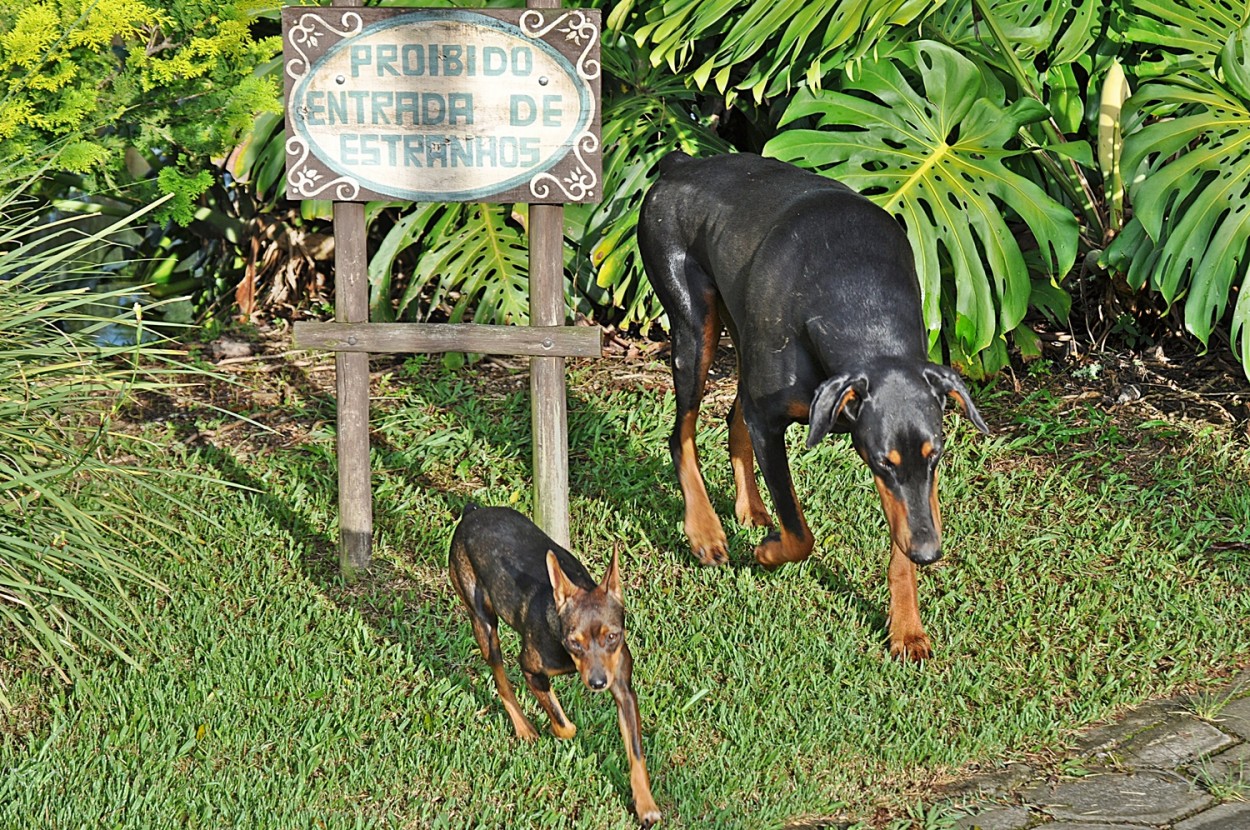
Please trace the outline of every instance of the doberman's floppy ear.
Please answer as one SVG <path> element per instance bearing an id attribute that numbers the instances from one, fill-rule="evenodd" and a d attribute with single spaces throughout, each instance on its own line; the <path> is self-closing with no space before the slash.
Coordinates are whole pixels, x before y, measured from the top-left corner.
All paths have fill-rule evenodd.
<path id="1" fill-rule="evenodd" d="M 548 550 L 546 560 L 548 573 L 557 609 L 561 609 L 579 590 L 577 586 L 567 578 L 559 564 L 556 554 L 552 550 Z"/>
<path id="2" fill-rule="evenodd" d="M 968 391 L 958 374 L 952 368 L 939 364 L 929 364 L 925 369 L 925 377 L 939 397 L 949 395 L 961 403 L 967 417 L 983 433 L 989 434 L 990 430 L 975 406 Z"/>
<path id="3" fill-rule="evenodd" d="M 601 583 L 607 594 L 617 600 L 618 602 L 622 600 L 622 594 L 620 582 L 618 555 L 614 548 L 610 565 Z"/>
<path id="4" fill-rule="evenodd" d="M 867 378 L 861 375 L 853 376 L 844 375 L 824 381 L 816 390 L 809 411 L 809 433 L 806 446 L 813 447 L 821 441 L 833 428 L 840 415 L 853 424 L 856 420 L 863 400 L 867 395 L 868 387 Z"/>

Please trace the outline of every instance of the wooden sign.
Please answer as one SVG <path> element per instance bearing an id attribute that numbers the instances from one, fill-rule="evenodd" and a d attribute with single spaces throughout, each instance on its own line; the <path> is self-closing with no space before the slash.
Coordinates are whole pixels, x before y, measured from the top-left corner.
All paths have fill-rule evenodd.
<path id="1" fill-rule="evenodd" d="M 287 7 L 283 11 L 287 144 L 287 198 L 298 199 L 528 202 L 532 203 L 597 202 L 601 200 L 599 10 L 534 9 L 500 10 Z"/>

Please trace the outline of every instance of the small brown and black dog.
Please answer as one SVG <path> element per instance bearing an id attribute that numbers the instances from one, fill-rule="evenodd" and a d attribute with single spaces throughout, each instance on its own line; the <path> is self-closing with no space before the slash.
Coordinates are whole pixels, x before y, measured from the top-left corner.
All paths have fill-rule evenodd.
<path id="1" fill-rule="evenodd" d="M 474 636 L 493 673 L 500 695 L 519 739 L 533 742 L 539 735 L 522 712 L 504 669 L 497 626 L 499 616 L 521 636 L 520 665 L 530 689 L 550 718 L 553 732 L 559 739 L 573 738 L 577 727 L 567 719 L 550 685 L 550 678 L 576 671 L 590 691 L 610 690 L 618 707 L 618 718 L 630 765 L 630 780 L 635 810 L 644 828 L 654 826 L 661 818 L 652 794 L 642 749 L 640 719 L 636 696 L 631 686 L 632 656 L 625 641 L 624 614 L 616 553 L 604 578 L 599 584 L 573 555 L 553 541 L 528 519 L 510 508 L 466 506 L 451 541 L 449 568 L 452 585 L 470 612 Z"/>

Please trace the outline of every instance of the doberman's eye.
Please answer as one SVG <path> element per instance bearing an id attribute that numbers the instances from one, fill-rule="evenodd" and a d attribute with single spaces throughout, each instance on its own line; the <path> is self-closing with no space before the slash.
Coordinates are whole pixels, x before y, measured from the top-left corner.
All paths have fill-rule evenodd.
<path id="1" fill-rule="evenodd" d="M 571 654 L 580 655 L 585 651 L 584 647 L 580 643 L 572 639 L 570 639 L 565 642 L 565 647 Z"/>
<path id="2" fill-rule="evenodd" d="M 620 632 L 615 631 L 605 634 L 605 645 L 610 648 L 614 648 L 620 643 L 622 636 Z"/>

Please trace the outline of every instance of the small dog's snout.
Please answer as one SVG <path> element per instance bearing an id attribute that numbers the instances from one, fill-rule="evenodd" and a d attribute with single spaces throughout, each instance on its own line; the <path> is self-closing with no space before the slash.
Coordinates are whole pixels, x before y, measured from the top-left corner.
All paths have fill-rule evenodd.
<path id="1" fill-rule="evenodd" d="M 607 688 L 608 683 L 607 682 L 606 676 L 598 675 L 593 675 L 587 678 L 587 686 L 594 691 L 601 691 Z"/>

